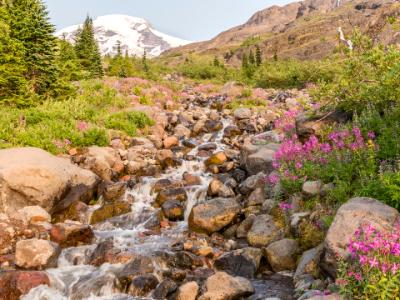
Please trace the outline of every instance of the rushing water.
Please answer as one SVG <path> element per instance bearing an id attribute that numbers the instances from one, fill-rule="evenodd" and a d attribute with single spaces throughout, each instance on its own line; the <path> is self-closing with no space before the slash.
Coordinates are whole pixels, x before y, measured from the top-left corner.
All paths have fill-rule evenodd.
<path id="1" fill-rule="evenodd" d="M 46 270 L 50 278 L 50 286 L 40 286 L 32 290 L 21 299 L 26 300 L 71 300 L 71 293 L 75 284 L 82 278 L 93 278 L 93 284 L 89 287 L 94 290 L 98 296 L 92 295 L 83 299 L 140 299 L 114 293 L 112 280 L 107 281 L 103 286 L 100 281 L 94 279 L 110 276 L 115 272 L 122 269 L 122 264 L 111 265 L 107 263 L 99 267 L 88 265 L 87 261 L 97 244 L 109 238 L 113 238 L 114 247 L 134 253 L 148 255 L 161 250 L 168 250 L 169 246 L 182 238 L 183 234 L 187 229 L 187 219 L 193 206 L 206 198 L 208 186 L 213 177 L 204 170 L 204 158 L 197 157 L 198 146 L 187 153 L 196 157 L 195 160 L 184 160 L 180 167 L 167 169 L 160 177 L 143 177 L 135 187 L 128 191 L 126 196 L 132 196 L 134 200 L 132 207 L 132 213 L 124 216 L 114 218 L 94 227 L 96 239 L 96 245 L 69 248 L 63 250 L 58 260 L 58 268 Z M 143 234 L 146 230 L 144 225 L 152 216 L 156 209 L 151 205 L 155 200 L 156 195 L 152 192 L 152 188 L 159 179 L 168 179 L 172 181 L 180 181 L 185 172 L 199 176 L 201 180 L 201 185 L 186 187 L 188 198 L 185 213 L 185 220 L 173 227 L 164 231 L 159 235 L 153 235 L 147 236 Z M 227 119 L 223 119 L 223 129 L 215 135 L 207 134 L 202 137 L 202 143 L 214 142 L 217 146 L 217 151 L 225 150 L 226 145 L 222 144 L 223 131 L 231 122 Z M 161 270 L 163 266 L 154 261 L 155 270 Z"/>

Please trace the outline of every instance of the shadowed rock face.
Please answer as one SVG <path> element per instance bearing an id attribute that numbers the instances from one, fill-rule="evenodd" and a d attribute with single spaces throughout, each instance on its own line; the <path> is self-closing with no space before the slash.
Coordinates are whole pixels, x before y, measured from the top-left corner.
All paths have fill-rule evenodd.
<path id="1" fill-rule="evenodd" d="M 396 16 L 400 15 L 400 9 L 394 0 L 374 0 L 370 1 L 360 0 L 307 0 L 282 6 L 273 6 L 254 14 L 246 23 L 223 32 L 210 41 L 191 44 L 168 51 L 164 55 L 177 52 L 186 53 L 193 51 L 206 54 L 229 55 L 225 56 L 230 64 L 240 65 L 242 54 L 258 44 L 265 58 L 270 58 L 276 53 L 281 58 L 316 59 L 328 56 L 338 45 L 338 27 L 342 27 L 346 37 L 350 36 L 355 27 L 359 27 L 362 31 L 370 34 L 377 40 L 381 41 L 385 44 L 394 44 L 399 43 L 400 37 L 387 21 L 387 16 Z M 234 48 L 233 52 L 228 53 L 230 48 Z"/>

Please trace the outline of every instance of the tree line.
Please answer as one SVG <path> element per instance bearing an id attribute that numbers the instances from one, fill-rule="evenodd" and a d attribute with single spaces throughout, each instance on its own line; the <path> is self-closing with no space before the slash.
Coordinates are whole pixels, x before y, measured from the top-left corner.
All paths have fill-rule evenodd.
<path id="1" fill-rule="evenodd" d="M 15 106 L 24 106 L 36 104 L 44 99 L 68 94 L 71 89 L 70 81 L 84 79 L 103 77 L 103 69 L 101 57 L 97 43 L 94 37 L 93 20 L 88 16 L 76 36 L 75 46 L 63 39 L 59 39 L 54 36 L 55 28 L 50 22 L 47 9 L 41 0 L 0 0 L 0 103 Z"/>

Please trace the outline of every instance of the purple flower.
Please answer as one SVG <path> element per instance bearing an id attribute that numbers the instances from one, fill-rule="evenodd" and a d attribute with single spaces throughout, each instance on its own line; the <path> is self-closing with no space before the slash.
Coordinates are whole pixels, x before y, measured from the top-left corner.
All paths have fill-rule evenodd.
<path id="1" fill-rule="evenodd" d="M 368 138 L 372 140 L 374 140 L 376 137 L 375 133 L 373 131 L 369 131 L 368 134 Z"/>

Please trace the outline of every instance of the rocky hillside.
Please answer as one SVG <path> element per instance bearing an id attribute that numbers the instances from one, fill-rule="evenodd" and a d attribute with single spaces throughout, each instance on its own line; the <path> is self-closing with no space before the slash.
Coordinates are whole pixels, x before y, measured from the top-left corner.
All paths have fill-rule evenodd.
<path id="1" fill-rule="evenodd" d="M 229 63 L 236 64 L 241 60 L 242 54 L 257 45 L 261 47 L 264 57 L 271 57 L 276 54 L 280 57 L 287 57 L 303 59 L 313 59 L 325 57 L 333 52 L 340 42 L 338 29 L 341 28 L 345 36 L 349 36 L 355 27 L 359 27 L 364 32 L 371 34 L 374 38 L 387 44 L 400 42 L 400 36 L 397 21 L 400 11 L 399 1 L 391 0 L 375 0 L 371 1 L 355 0 L 306 0 L 299 2 L 295 2 L 282 7 L 274 6 L 258 12 L 251 17 L 246 23 L 228 30 L 209 41 L 191 44 L 170 51 L 175 57 L 193 52 L 223 56 Z"/>
<path id="2" fill-rule="evenodd" d="M 174 37 L 170 36 L 154 29 L 149 22 L 143 19 L 124 15 L 107 15 L 96 18 L 94 22 L 95 37 L 99 44 L 101 53 L 104 55 L 108 54 L 114 56 L 117 52 L 117 42 L 121 42 L 121 48 L 123 52 L 127 51 L 131 55 L 141 56 L 145 50 L 149 56 L 157 56 L 168 49 L 188 44 L 190 42 Z M 63 29 L 57 32 L 55 36 L 64 37 L 71 42 L 75 42 L 75 37 L 81 25 L 75 25 Z"/>

